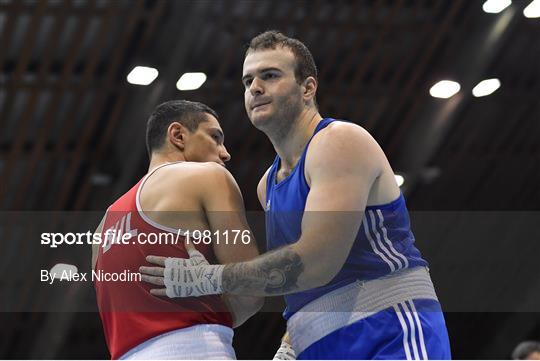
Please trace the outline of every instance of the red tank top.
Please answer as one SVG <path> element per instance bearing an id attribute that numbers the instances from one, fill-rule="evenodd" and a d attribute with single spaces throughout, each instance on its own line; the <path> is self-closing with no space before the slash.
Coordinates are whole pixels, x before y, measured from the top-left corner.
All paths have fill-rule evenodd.
<path id="1" fill-rule="evenodd" d="M 188 258 L 183 242 L 184 238 L 181 235 L 177 244 L 143 244 L 137 240 L 137 235 L 172 233 L 176 238 L 177 230 L 159 225 L 151 220 L 142 211 L 138 200 L 140 187 L 144 184 L 147 176 L 110 206 L 106 213 L 102 233 L 102 240 L 130 232 L 132 236 L 127 242 L 132 244 L 107 243 L 100 245 L 93 278 L 96 292 L 98 306 L 103 325 L 106 340 L 112 359 L 117 359 L 134 347 L 151 338 L 170 331 L 200 324 L 219 324 L 232 327 L 232 318 L 220 296 L 207 296 L 195 298 L 173 299 L 156 297 L 149 293 L 150 288 L 160 288 L 138 280 L 138 268 L 143 265 L 156 266 L 146 262 L 145 257 L 149 255 Z M 205 245 L 201 243 L 195 247 L 205 256 L 210 263 L 216 263 L 211 245 Z M 105 280 L 104 273 L 121 275 L 117 281 L 111 277 Z M 110 232 L 106 233 L 110 229 L 116 229 L 114 233 Z M 145 236 L 148 242 L 154 240 Z M 99 281 L 98 274 L 102 277 Z"/>

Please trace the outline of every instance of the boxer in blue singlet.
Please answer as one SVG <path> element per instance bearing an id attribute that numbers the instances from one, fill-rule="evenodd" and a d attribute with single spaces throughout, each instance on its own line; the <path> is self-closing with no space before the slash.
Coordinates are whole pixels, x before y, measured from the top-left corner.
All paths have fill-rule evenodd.
<path id="1" fill-rule="evenodd" d="M 145 281 L 166 287 L 151 291 L 157 296 L 182 297 L 221 293 L 256 295 L 285 295 L 287 330 L 282 348 L 291 351 L 277 353 L 289 357 L 294 353 L 301 359 L 450 359 L 450 348 L 444 318 L 428 272 L 427 264 L 416 247 L 404 198 L 395 181 L 394 173 L 383 151 L 366 130 L 352 123 L 323 117 L 319 114 L 315 97 L 317 89 L 317 70 L 309 50 L 301 42 L 270 30 L 252 39 L 244 61 L 243 78 L 246 111 L 253 125 L 265 133 L 274 145 L 277 155 L 272 165 L 265 173 L 257 187 L 259 199 L 266 212 L 266 233 L 269 252 L 251 261 L 224 265 L 209 265 L 198 252 L 190 250 L 191 259 L 174 259 L 166 262 L 162 257 L 151 258 L 151 262 L 167 267 L 146 270 Z"/>
<path id="2" fill-rule="evenodd" d="M 308 291 L 285 295 L 287 307 L 283 315 L 288 321 L 289 341 L 300 359 L 445 359 L 450 358 L 448 339 L 444 320 L 427 269 L 427 264 L 414 244 L 414 237 L 410 229 L 409 216 L 402 193 L 396 199 L 386 204 L 366 206 L 364 217 L 349 254 L 340 271 L 328 284 Z M 278 155 L 266 175 L 266 234 L 269 251 L 293 243 L 301 237 L 302 229 L 301 215 L 310 190 L 304 171 L 306 158 L 311 140 L 336 120 L 327 117 L 318 123 L 296 166 L 288 176 L 277 182 L 281 159 Z M 331 312 L 343 312 L 352 311 L 337 322 Z M 362 302 L 373 298 L 377 300 L 368 304 Z"/>

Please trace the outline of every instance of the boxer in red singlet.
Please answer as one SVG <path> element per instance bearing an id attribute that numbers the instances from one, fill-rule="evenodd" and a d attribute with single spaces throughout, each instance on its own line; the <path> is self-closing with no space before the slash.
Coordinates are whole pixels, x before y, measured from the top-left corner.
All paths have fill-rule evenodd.
<path id="1" fill-rule="evenodd" d="M 104 243 L 93 246 L 92 265 L 95 272 L 119 273 L 126 272 L 136 273 L 148 254 L 159 254 L 170 257 L 187 257 L 184 241 L 196 231 L 219 232 L 222 236 L 221 242 L 200 242 L 196 247 L 210 262 L 223 264 L 248 260 L 258 256 L 258 251 L 254 238 L 247 244 L 238 241 L 233 244 L 232 236 L 238 232 L 252 234 L 246 221 L 242 195 L 234 179 L 223 165 L 231 158 L 223 143 L 224 137 L 215 112 L 204 104 L 186 101 L 169 101 L 158 106 L 148 120 L 146 141 L 150 158 L 149 173 L 109 207 L 96 232 L 101 234 Z M 139 281 L 111 282 L 94 280 L 98 305 L 108 346 L 112 359 L 235 359 L 232 344 L 232 328 L 240 325 L 262 307 L 263 299 L 258 297 L 218 296 L 178 299 L 156 298 L 149 293 L 151 285 Z M 178 242 L 149 244 L 151 234 L 155 236 L 170 233 Z M 109 240 L 129 233 L 132 237 L 124 244 Z M 224 239 L 225 233 L 230 239 L 227 243 Z"/>

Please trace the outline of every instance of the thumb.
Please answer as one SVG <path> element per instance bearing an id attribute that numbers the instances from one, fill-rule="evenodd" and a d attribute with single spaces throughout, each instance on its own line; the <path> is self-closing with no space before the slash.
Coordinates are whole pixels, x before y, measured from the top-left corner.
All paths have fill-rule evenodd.
<path id="1" fill-rule="evenodd" d="M 188 252 L 189 256 L 189 261 L 192 266 L 204 264 L 209 264 L 208 262 L 202 253 L 198 251 L 192 243 L 186 240 L 185 245 L 186 251 Z"/>
<path id="2" fill-rule="evenodd" d="M 190 240 L 186 238 L 184 243 L 186 251 L 187 251 L 190 257 L 190 258 L 194 256 L 194 254 L 199 253 L 196 249 L 192 242 L 188 241 Z"/>

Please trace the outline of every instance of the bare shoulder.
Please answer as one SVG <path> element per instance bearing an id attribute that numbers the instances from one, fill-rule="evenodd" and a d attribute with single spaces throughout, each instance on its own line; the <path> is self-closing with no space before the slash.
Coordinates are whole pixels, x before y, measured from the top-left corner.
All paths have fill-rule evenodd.
<path id="1" fill-rule="evenodd" d="M 381 148 L 369 132 L 357 124 L 345 122 L 337 121 L 330 124 L 313 138 L 306 156 L 306 173 L 309 182 L 309 177 L 313 170 L 324 169 L 328 172 L 345 171 L 352 171 L 361 169 L 370 170 L 376 173 L 380 171 L 385 158 Z"/>
<path id="2" fill-rule="evenodd" d="M 206 163 L 188 162 L 173 164 L 161 168 L 148 178 L 141 192 L 141 202 L 143 209 L 158 210 L 176 210 L 181 209 L 196 210 L 201 208 L 201 200 L 202 196 L 219 191 L 231 190 L 235 192 L 239 192 L 238 187 L 234 179 L 228 170 L 219 164 L 211 162 Z"/>
<path id="3" fill-rule="evenodd" d="M 196 163 L 194 166 L 198 168 L 194 171 L 194 175 L 200 180 L 201 184 L 206 186 L 210 185 L 228 187 L 232 186 L 236 188 L 238 187 L 236 181 L 230 172 L 223 166 L 213 162 L 208 162 L 204 163 Z"/>
<path id="4" fill-rule="evenodd" d="M 208 183 L 234 180 L 230 172 L 225 167 L 213 162 L 183 162 L 164 167 L 158 171 L 159 173 L 158 177 L 176 183 L 183 182 L 191 183 L 195 186 Z"/>
<path id="5" fill-rule="evenodd" d="M 367 146 L 377 144 L 375 140 L 366 129 L 356 124 L 342 121 L 335 121 L 322 130 L 313 138 L 312 145 L 316 146 L 321 143 L 326 145 L 337 144 L 342 144 L 343 141 L 347 142 L 345 145 L 352 141 L 356 145 L 362 145 Z"/>

